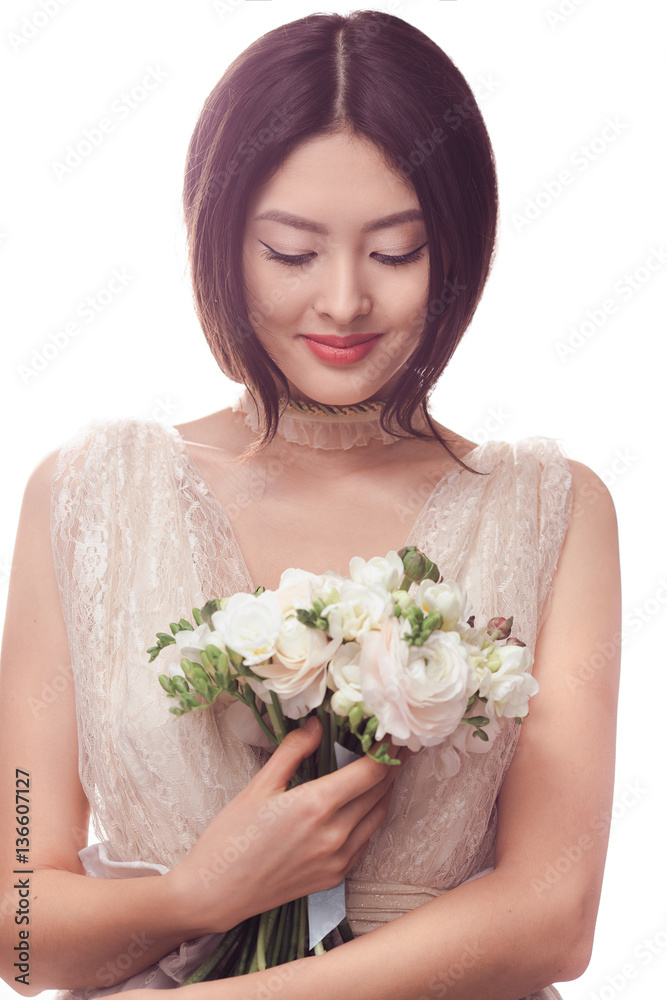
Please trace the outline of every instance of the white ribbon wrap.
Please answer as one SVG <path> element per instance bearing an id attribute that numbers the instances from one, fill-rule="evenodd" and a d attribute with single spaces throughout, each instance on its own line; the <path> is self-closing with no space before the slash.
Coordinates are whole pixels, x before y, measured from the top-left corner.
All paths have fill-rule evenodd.
<path id="1" fill-rule="evenodd" d="M 341 922 L 346 915 L 345 894 L 345 878 L 332 888 L 309 894 L 308 899 L 309 945 L 310 950 Z M 333 743 L 338 770 L 363 756 L 341 746 L 338 742 Z"/>

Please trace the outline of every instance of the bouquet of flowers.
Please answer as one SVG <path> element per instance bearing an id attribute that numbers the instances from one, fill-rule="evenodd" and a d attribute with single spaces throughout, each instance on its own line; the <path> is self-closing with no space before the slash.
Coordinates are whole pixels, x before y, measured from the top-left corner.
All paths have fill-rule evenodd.
<path id="1" fill-rule="evenodd" d="M 372 754 L 371 746 L 388 735 L 395 746 L 407 746 L 412 750 L 439 745 L 446 776 L 456 774 L 462 752 L 488 749 L 499 729 L 500 718 L 510 717 L 520 724 L 539 685 L 530 673 L 534 656 L 521 640 L 510 635 L 514 618 L 494 618 L 477 628 L 465 593 L 453 579 L 443 581 L 437 566 L 413 545 L 372 559 L 351 558 L 349 578 L 329 571 L 318 576 L 295 568 L 284 570 L 277 591 L 258 590 L 210 600 L 202 609 L 192 609 L 195 625 L 185 619 L 170 624 L 170 633 L 156 633 L 157 643 L 148 650 L 151 662 L 166 646 L 177 646 L 182 674 L 160 674 L 158 679 L 168 696 L 179 702 L 169 709 L 175 715 L 208 708 L 218 697 L 243 703 L 270 744 L 278 745 L 288 732 L 316 714 L 323 723 L 323 736 L 316 753 L 302 762 L 289 787 L 333 771 L 360 753 L 392 766 L 401 762 L 388 754 L 386 741 Z M 189 978 L 188 983 L 260 970 L 312 954 L 319 954 L 354 936 L 344 915 L 344 879 L 339 887 L 343 901 L 342 914 L 323 922 L 320 908 L 314 942 L 311 924 L 322 893 L 315 893 L 251 917 L 225 933 L 210 958 Z M 414 597 L 407 591 L 416 582 Z"/>

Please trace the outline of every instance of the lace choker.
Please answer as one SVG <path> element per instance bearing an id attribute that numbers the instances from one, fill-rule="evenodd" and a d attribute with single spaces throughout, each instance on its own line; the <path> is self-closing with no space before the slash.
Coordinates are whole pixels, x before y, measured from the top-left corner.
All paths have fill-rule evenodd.
<path id="1" fill-rule="evenodd" d="M 333 405 L 289 399 L 285 412 L 279 418 L 277 433 L 288 442 L 324 449 L 348 449 L 355 445 L 362 446 L 374 439 L 381 440 L 383 444 L 391 444 L 402 439 L 389 434 L 381 427 L 380 418 L 383 401 L 373 401 L 347 405 Z M 233 406 L 233 411 L 245 413 L 245 423 L 254 433 L 259 434 L 264 422 L 249 391 L 246 387 Z M 413 417 L 413 426 L 429 428 L 418 410 Z M 394 420 L 389 422 L 405 439 L 406 435 Z"/>

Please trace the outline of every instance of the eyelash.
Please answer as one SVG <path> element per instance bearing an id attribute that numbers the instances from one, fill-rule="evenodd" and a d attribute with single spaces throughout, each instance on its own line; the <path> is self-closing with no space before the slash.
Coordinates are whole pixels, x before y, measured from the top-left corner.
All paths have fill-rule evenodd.
<path id="1" fill-rule="evenodd" d="M 282 264 L 292 267 L 300 267 L 309 262 L 314 258 L 307 254 L 292 256 L 284 255 L 274 251 L 265 244 L 262 244 L 268 249 L 261 251 L 261 256 L 268 260 L 274 260 Z M 423 256 L 423 249 L 427 244 L 425 244 L 413 251 L 407 254 L 399 256 L 393 256 L 378 254 L 374 256 L 381 264 L 388 266 L 399 266 L 411 263 L 420 260 Z"/>

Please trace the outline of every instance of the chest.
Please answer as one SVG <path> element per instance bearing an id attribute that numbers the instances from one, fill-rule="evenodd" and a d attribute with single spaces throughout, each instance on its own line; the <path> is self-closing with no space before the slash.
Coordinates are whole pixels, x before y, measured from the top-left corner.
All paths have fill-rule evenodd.
<path id="1" fill-rule="evenodd" d="M 340 479 L 332 476 L 311 479 L 292 475 L 274 476 L 270 463 L 259 463 L 251 469 L 224 475 L 212 464 L 205 465 L 206 485 L 231 528 L 233 545 L 254 587 L 261 585 L 270 590 L 278 589 L 282 572 L 287 568 L 298 568 L 318 574 L 330 570 L 348 576 L 350 557 L 357 555 L 367 560 L 415 542 L 410 539 L 425 514 L 429 499 L 450 479 L 456 479 L 459 467 L 452 460 L 439 460 L 412 462 L 407 468 L 396 467 L 373 471 L 359 470 Z"/>

